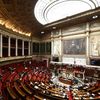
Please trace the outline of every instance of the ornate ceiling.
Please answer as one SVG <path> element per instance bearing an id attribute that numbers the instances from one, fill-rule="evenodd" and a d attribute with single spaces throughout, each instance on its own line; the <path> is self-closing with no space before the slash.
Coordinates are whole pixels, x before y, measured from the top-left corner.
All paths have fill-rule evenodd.
<path id="1" fill-rule="evenodd" d="M 0 24 L 7 28 L 9 28 L 9 29 L 19 33 L 22 34 L 29 36 L 32 34 L 33 35 L 38 35 L 35 33 L 39 33 L 41 29 L 42 25 L 40 24 L 39 23 L 36 19 L 34 15 L 34 7 L 37 1 L 38 0 L 0 0 Z"/>
<path id="2" fill-rule="evenodd" d="M 0 0 L 0 27 L 1 25 L 11 30 L 24 35 L 29 36 L 40 36 L 41 32 L 42 32 L 46 33 L 44 32 L 51 33 L 47 31 L 50 31 L 54 28 L 52 27 L 60 28 L 64 26 L 67 26 L 83 22 L 85 22 L 90 21 L 95 19 L 91 18 L 95 15 L 98 15 L 98 19 L 100 19 L 100 7 L 96 10 L 98 11 L 92 11 L 96 9 L 93 9 L 87 12 L 83 13 L 82 13 L 68 17 L 65 18 L 61 20 L 57 21 L 54 22 L 43 26 L 43 25 L 39 23 L 35 17 L 34 10 L 36 3 L 38 0 L 4 0 Z M 48 1 L 62 1 L 60 0 L 46 0 Z M 88 1 L 92 2 L 93 1 L 97 1 L 95 0 L 89 0 Z M 39 0 L 40 1 L 46 1 L 44 0 Z M 83 1 L 87 1 L 87 0 L 83 0 Z M 99 2 L 100 4 L 100 0 L 98 0 Z M 64 1 L 65 1 L 65 0 L 61 0 Z M 39 14 L 41 14 L 40 12 Z M 66 0 L 67 1 L 69 0 Z"/>
<path id="3" fill-rule="evenodd" d="M 38 0 L 37 4 L 36 2 L 35 11 L 35 15 L 38 21 L 43 24 L 45 25 L 46 24 L 56 21 L 60 19 L 66 18 L 79 13 L 93 9 L 98 8 L 100 5 L 100 0 Z"/>

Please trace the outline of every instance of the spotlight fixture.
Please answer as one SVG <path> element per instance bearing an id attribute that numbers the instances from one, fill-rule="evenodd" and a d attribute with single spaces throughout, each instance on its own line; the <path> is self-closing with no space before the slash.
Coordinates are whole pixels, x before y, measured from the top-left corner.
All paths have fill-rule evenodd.
<path id="1" fill-rule="evenodd" d="M 55 25 L 53 28 L 52 26 L 52 29 L 56 29 Z"/>
<path id="2" fill-rule="evenodd" d="M 42 31 L 41 34 L 44 34 L 44 31 Z"/>
<path id="3" fill-rule="evenodd" d="M 91 17 L 94 19 L 99 18 L 97 17 L 99 16 L 95 15 Z"/>

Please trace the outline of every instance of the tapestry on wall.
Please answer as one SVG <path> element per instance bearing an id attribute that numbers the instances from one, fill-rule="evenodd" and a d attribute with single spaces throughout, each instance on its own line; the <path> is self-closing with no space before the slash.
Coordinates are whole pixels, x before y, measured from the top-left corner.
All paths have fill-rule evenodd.
<path id="1" fill-rule="evenodd" d="M 93 56 L 100 56 L 100 35 L 94 35 L 96 36 L 91 36 L 90 38 L 91 50 L 90 55 Z"/>
<path id="2" fill-rule="evenodd" d="M 79 38 L 75 39 L 65 40 L 63 42 L 63 54 L 65 54 L 78 55 L 76 54 L 82 55 L 86 54 L 86 38 Z"/>

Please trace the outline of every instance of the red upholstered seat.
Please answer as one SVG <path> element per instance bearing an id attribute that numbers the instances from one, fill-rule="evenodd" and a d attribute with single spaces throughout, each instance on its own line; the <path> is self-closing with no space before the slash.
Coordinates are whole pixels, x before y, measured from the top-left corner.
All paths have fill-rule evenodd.
<path id="1" fill-rule="evenodd" d="M 68 98 L 69 100 L 73 100 L 73 96 L 71 91 L 69 91 L 67 92 Z"/>
<path id="2" fill-rule="evenodd" d="M 6 71 L 5 75 L 4 73 L 2 77 L 2 82 L 5 82 L 10 74 L 9 70 L 7 73 Z"/>
<path id="3" fill-rule="evenodd" d="M 0 80 L 0 95 L 2 95 L 2 82 Z"/>
<path id="4" fill-rule="evenodd" d="M 11 82 L 15 79 L 14 78 L 17 74 L 18 73 L 14 72 L 12 73 L 11 73 L 7 79 L 8 80 Z"/>

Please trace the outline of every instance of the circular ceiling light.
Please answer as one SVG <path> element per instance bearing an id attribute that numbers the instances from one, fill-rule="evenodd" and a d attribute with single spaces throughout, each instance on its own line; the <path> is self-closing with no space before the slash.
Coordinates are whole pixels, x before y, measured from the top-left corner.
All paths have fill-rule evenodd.
<path id="1" fill-rule="evenodd" d="M 95 8 L 100 6 L 100 0 L 38 0 L 37 4 L 36 5 L 34 10 L 35 16 L 40 23 L 43 24 L 47 24 L 58 20 L 61 19 L 77 14 L 88 10 L 95 9 Z"/>

